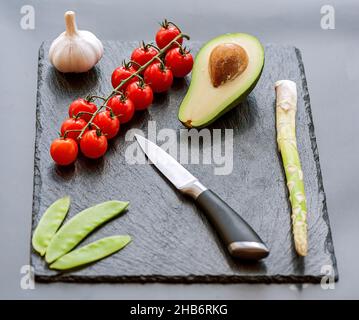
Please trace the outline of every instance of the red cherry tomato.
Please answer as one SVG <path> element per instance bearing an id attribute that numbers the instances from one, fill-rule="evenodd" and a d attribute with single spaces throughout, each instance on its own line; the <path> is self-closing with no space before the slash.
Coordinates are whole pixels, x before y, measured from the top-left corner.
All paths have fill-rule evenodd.
<path id="1" fill-rule="evenodd" d="M 161 49 L 163 48 L 171 42 L 174 38 L 180 34 L 180 32 L 179 28 L 172 23 L 165 20 L 162 24 L 161 22 L 161 27 L 156 34 L 156 38 L 155 38 L 157 46 Z M 182 44 L 184 38 L 180 38 L 176 41 L 181 44 Z M 175 43 L 171 45 L 171 48 L 177 47 L 179 45 Z"/>
<path id="2" fill-rule="evenodd" d="M 134 114 L 135 110 L 135 108 L 134 103 L 130 99 L 123 95 L 123 96 L 119 95 L 115 95 L 108 101 L 107 106 L 111 109 L 115 116 L 117 116 L 120 122 L 120 124 L 123 124 L 129 122 L 132 118 Z"/>
<path id="3" fill-rule="evenodd" d="M 82 152 L 86 157 L 90 158 L 95 159 L 99 158 L 103 156 L 107 150 L 108 143 L 107 142 L 107 138 L 98 131 L 100 130 L 88 130 L 82 137 L 80 143 L 80 148 Z"/>
<path id="4" fill-rule="evenodd" d="M 131 60 L 137 63 L 132 66 L 137 70 L 139 67 L 138 65 L 142 66 L 143 65 L 149 61 L 155 56 L 158 54 L 158 51 L 154 48 L 150 46 L 143 44 L 142 46 L 137 48 L 132 52 L 131 56 Z"/>
<path id="5" fill-rule="evenodd" d="M 159 62 L 152 63 L 149 67 L 147 67 L 144 73 L 144 79 L 146 84 L 150 85 L 153 91 L 154 92 L 158 93 L 167 91 L 171 86 L 173 82 L 173 76 L 172 71 L 160 63 Z"/>
<path id="6" fill-rule="evenodd" d="M 68 118 L 62 123 L 61 130 L 61 136 L 64 136 L 66 131 L 71 130 L 65 134 L 67 138 L 69 138 L 74 139 L 76 142 L 80 132 L 81 131 L 70 131 L 72 130 L 81 130 L 87 125 L 86 121 L 80 118 L 76 119 L 77 118 Z M 87 127 L 86 130 L 87 132 Z"/>
<path id="7" fill-rule="evenodd" d="M 97 109 L 96 105 L 82 98 L 78 98 L 70 104 L 69 109 L 69 117 L 71 118 L 77 116 L 79 112 L 94 113 Z M 91 116 L 90 114 L 83 114 L 79 116 L 87 122 L 90 120 Z"/>
<path id="8" fill-rule="evenodd" d="M 111 77 L 111 81 L 113 88 L 116 88 L 121 82 L 121 81 L 126 79 L 130 76 L 136 71 L 133 67 L 126 64 L 124 65 L 119 67 L 114 70 Z M 134 77 L 130 80 L 125 84 L 119 89 L 124 91 L 128 85 L 132 82 L 137 81 L 137 77 Z"/>
<path id="9" fill-rule="evenodd" d="M 120 127 L 120 123 L 118 118 L 114 116 L 111 115 L 110 111 L 100 111 L 95 117 L 93 121 L 93 123 L 99 127 L 102 132 L 107 138 L 108 139 L 110 139 L 116 136 L 119 131 Z"/>
<path id="10" fill-rule="evenodd" d="M 127 87 L 126 93 L 129 99 L 133 101 L 136 110 L 143 110 L 148 108 L 152 102 L 153 100 L 153 92 L 150 86 L 146 84 L 142 84 L 138 82 L 134 82 Z"/>
<path id="11" fill-rule="evenodd" d="M 183 77 L 187 75 L 192 69 L 193 65 L 193 58 L 191 54 L 183 49 L 178 48 L 174 48 L 170 50 L 166 53 L 165 59 L 165 63 L 168 68 L 172 71 L 174 77 Z"/>
<path id="12" fill-rule="evenodd" d="M 52 143 L 50 147 L 50 154 L 54 161 L 59 165 L 64 165 L 62 166 L 68 165 L 72 163 L 76 160 L 78 153 L 78 147 L 76 141 L 70 138 L 56 138 Z"/>

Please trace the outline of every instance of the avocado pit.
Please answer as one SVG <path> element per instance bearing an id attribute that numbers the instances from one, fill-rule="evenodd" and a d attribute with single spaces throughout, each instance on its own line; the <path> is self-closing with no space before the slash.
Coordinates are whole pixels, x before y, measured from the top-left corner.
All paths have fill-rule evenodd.
<path id="1" fill-rule="evenodd" d="M 248 56 L 246 52 L 240 45 L 233 43 L 223 43 L 216 46 L 212 51 L 210 55 L 209 62 L 209 71 L 212 84 L 214 87 L 218 87 L 229 81 L 234 79 L 238 76 L 244 72 L 248 65 Z"/>

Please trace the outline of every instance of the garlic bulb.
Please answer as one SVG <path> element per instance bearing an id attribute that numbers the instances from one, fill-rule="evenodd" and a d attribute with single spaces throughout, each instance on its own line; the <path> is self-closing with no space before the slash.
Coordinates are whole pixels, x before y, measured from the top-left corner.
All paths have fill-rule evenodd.
<path id="1" fill-rule="evenodd" d="M 100 40 L 91 32 L 77 29 L 75 18 L 75 13 L 72 11 L 66 11 L 65 16 L 66 30 L 57 37 L 52 43 L 49 52 L 49 59 L 56 69 L 62 72 L 74 72 L 76 73 L 85 72 L 91 69 L 101 58 L 103 54 L 103 46 Z"/>

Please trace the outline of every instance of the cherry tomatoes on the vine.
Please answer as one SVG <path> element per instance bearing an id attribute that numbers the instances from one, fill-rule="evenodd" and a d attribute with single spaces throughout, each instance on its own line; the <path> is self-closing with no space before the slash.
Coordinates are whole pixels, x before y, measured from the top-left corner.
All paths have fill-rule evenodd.
<path id="1" fill-rule="evenodd" d="M 133 118 L 135 111 L 135 107 L 133 102 L 129 98 L 124 95 L 115 95 L 108 101 L 107 105 L 112 111 L 114 115 L 118 117 L 120 124 L 123 124 L 128 122 Z"/>
<path id="2" fill-rule="evenodd" d="M 158 62 L 156 62 L 151 64 L 151 65 L 147 67 L 144 73 L 144 79 L 146 84 L 150 85 L 153 91 L 154 92 L 158 93 L 167 91 L 171 86 L 173 82 L 173 76 L 172 71 L 162 64 Z"/>
<path id="3" fill-rule="evenodd" d="M 136 70 L 140 67 L 138 65 L 142 66 L 152 59 L 152 58 L 158 54 L 158 50 L 150 46 L 143 43 L 142 46 L 139 47 L 135 49 L 134 50 L 131 55 L 131 60 L 135 62 L 136 63 L 132 65 Z"/>
<path id="4" fill-rule="evenodd" d="M 100 111 L 95 117 L 93 121 L 93 122 L 102 132 L 107 138 L 108 139 L 110 139 L 116 136 L 119 131 L 120 127 L 120 123 L 118 118 L 113 115 L 111 115 L 110 111 Z"/>
<path id="5" fill-rule="evenodd" d="M 90 158 L 95 159 L 99 158 L 103 156 L 107 150 L 108 145 L 107 138 L 103 135 L 101 134 L 100 130 L 88 130 L 82 137 L 80 143 L 80 148 L 82 152 L 86 157 Z"/>
<path id="6" fill-rule="evenodd" d="M 121 82 L 122 81 L 126 79 L 130 76 L 136 71 L 134 67 L 130 66 L 127 64 L 124 65 L 119 67 L 114 70 L 111 77 L 111 81 L 113 88 L 115 88 L 119 86 Z M 137 77 L 133 77 L 125 84 L 119 89 L 124 91 L 129 84 L 137 80 Z"/>
<path id="7" fill-rule="evenodd" d="M 165 59 L 165 63 L 168 68 L 172 71 L 174 77 L 183 77 L 187 75 L 192 69 L 193 65 L 193 58 L 191 54 L 187 51 L 185 49 L 179 48 L 174 48 L 170 50 L 166 53 Z"/>
<path id="8" fill-rule="evenodd" d="M 181 33 L 178 27 L 173 24 L 173 23 L 169 22 L 165 19 L 163 23 L 161 23 L 161 27 L 156 34 L 155 38 L 157 46 L 161 49 L 163 48 L 167 45 L 175 38 Z M 184 38 L 180 38 L 176 41 L 182 45 L 183 39 Z M 175 43 L 171 45 L 171 48 L 177 47 L 179 45 Z"/>
<path id="9" fill-rule="evenodd" d="M 61 131 L 61 136 L 65 137 L 65 132 L 67 138 L 71 138 L 77 141 L 77 139 L 82 129 L 87 125 L 86 121 L 80 118 L 76 119 L 77 118 L 68 118 L 62 123 L 60 131 Z M 71 131 L 73 130 L 79 130 L 77 131 Z"/>
<path id="10" fill-rule="evenodd" d="M 78 98 L 70 104 L 69 109 L 69 117 L 76 117 L 80 112 L 84 112 L 85 113 L 79 116 L 79 117 L 83 119 L 87 122 L 90 120 L 91 116 L 95 111 L 96 113 L 97 108 L 95 104 L 86 100 L 82 98 Z"/>
<path id="11" fill-rule="evenodd" d="M 146 84 L 138 82 L 134 82 L 127 87 L 126 93 L 129 99 L 133 101 L 136 110 L 143 110 L 148 108 L 152 102 L 153 100 L 153 92 L 150 86 Z"/>
<path id="12" fill-rule="evenodd" d="M 64 165 L 62 166 L 68 165 L 72 163 L 76 160 L 78 153 L 78 146 L 75 140 L 70 138 L 57 138 L 51 143 L 50 150 L 50 154 L 54 161 L 59 165 Z"/>

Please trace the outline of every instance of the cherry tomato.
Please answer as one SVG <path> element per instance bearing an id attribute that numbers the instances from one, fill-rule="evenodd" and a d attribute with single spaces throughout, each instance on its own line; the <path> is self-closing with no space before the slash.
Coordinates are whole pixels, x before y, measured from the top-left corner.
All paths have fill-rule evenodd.
<path id="1" fill-rule="evenodd" d="M 111 109 L 115 116 L 117 116 L 121 124 L 127 123 L 131 120 L 133 116 L 135 111 L 135 107 L 133 101 L 128 98 L 124 95 L 123 96 L 119 95 L 115 95 L 108 101 L 107 106 Z"/>
<path id="2" fill-rule="evenodd" d="M 64 165 L 62 166 L 68 165 L 72 163 L 76 160 L 78 153 L 78 148 L 77 144 L 75 140 L 70 138 L 57 138 L 51 143 L 50 150 L 50 154 L 54 161 L 59 165 Z"/>
<path id="3" fill-rule="evenodd" d="M 134 67 L 127 65 L 129 64 L 123 64 L 125 65 L 119 67 L 114 70 L 111 77 L 111 81 L 113 88 L 116 88 L 121 82 L 121 81 L 126 79 L 130 76 L 136 71 Z M 137 77 L 134 77 L 131 79 L 125 84 L 119 89 L 121 90 L 125 90 L 128 85 L 132 82 L 137 81 Z"/>
<path id="4" fill-rule="evenodd" d="M 77 118 L 68 118 L 62 123 L 61 130 L 61 136 L 64 136 L 66 131 L 69 130 L 82 130 L 87 124 L 88 123 L 84 120 L 80 118 L 76 119 Z M 71 132 L 67 132 L 66 137 L 69 138 L 74 139 L 76 142 L 80 132 L 81 131 L 69 131 Z M 87 127 L 86 130 L 87 132 Z"/>
<path id="5" fill-rule="evenodd" d="M 69 117 L 73 117 L 77 116 L 79 112 L 81 112 L 94 113 L 97 109 L 96 105 L 82 98 L 78 98 L 70 104 L 69 109 Z M 90 120 L 91 116 L 90 114 L 83 114 L 79 117 L 85 120 L 87 122 Z"/>
<path id="6" fill-rule="evenodd" d="M 108 139 L 110 139 L 116 136 L 119 131 L 120 127 L 120 123 L 118 118 L 114 116 L 111 115 L 110 111 L 100 111 L 95 117 L 93 121 L 93 123 L 99 127 L 102 132 L 107 138 Z"/>
<path id="7" fill-rule="evenodd" d="M 172 23 L 167 21 L 165 19 L 163 23 L 161 23 L 161 27 L 156 34 L 155 38 L 157 46 L 161 49 L 163 48 L 171 42 L 174 38 L 180 34 L 180 32 L 179 28 Z M 183 39 L 184 38 L 180 38 L 176 41 L 182 45 Z M 171 48 L 177 47 L 179 45 L 175 43 L 171 45 Z"/>
<path id="8" fill-rule="evenodd" d="M 107 150 L 108 144 L 107 139 L 104 135 L 103 136 L 99 130 L 88 130 L 82 137 L 80 143 L 80 148 L 82 152 L 86 157 L 90 158 L 95 159 L 99 158 L 103 156 Z"/>
<path id="9" fill-rule="evenodd" d="M 158 51 L 154 48 L 150 46 L 143 43 L 141 47 L 136 48 L 132 53 L 131 56 L 131 60 L 137 63 L 132 66 L 137 70 L 140 67 L 137 65 L 143 65 L 149 61 L 155 56 L 158 54 Z"/>
<path id="10" fill-rule="evenodd" d="M 184 49 L 178 48 L 174 48 L 170 50 L 166 53 L 165 59 L 165 63 L 168 68 L 172 71 L 174 77 L 183 77 L 187 75 L 192 69 L 193 65 L 193 58 L 191 54 Z"/>
<path id="11" fill-rule="evenodd" d="M 141 84 L 141 83 L 137 81 L 129 85 L 126 91 L 126 93 L 129 99 L 133 101 L 136 110 L 143 110 L 148 108 L 152 102 L 153 100 L 153 92 L 150 86 L 146 84 Z"/>
<path id="12" fill-rule="evenodd" d="M 145 83 L 149 84 L 154 92 L 158 93 L 167 91 L 171 86 L 173 82 L 173 76 L 172 71 L 160 63 L 159 62 L 152 63 L 149 67 L 147 67 L 145 71 L 144 76 Z"/>

